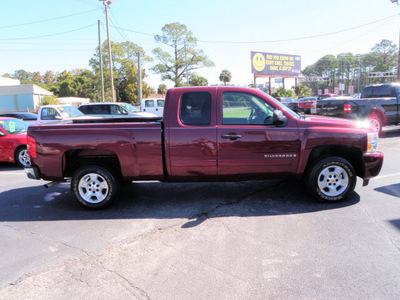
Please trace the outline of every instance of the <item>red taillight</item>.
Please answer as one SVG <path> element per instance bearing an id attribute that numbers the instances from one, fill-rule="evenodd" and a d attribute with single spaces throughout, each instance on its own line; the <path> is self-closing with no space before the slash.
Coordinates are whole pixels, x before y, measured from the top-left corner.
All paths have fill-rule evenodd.
<path id="1" fill-rule="evenodd" d="M 35 138 L 32 137 L 28 135 L 27 138 L 27 143 L 29 155 L 31 158 L 35 158 L 37 157 L 37 153 L 36 142 Z"/>
<path id="2" fill-rule="evenodd" d="M 351 104 L 344 104 L 344 113 L 352 113 Z"/>
<path id="3" fill-rule="evenodd" d="M 311 114 L 316 114 L 317 112 L 317 101 L 313 101 L 311 105 Z"/>

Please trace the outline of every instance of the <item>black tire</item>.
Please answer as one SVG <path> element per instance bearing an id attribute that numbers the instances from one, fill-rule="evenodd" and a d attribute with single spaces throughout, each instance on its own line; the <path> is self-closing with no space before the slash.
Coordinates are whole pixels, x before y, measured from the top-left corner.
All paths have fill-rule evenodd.
<path id="1" fill-rule="evenodd" d="M 15 152 L 15 156 L 14 158 L 16 163 L 21 167 L 29 167 L 31 164 L 27 148 L 26 146 L 20 146 Z"/>
<path id="2" fill-rule="evenodd" d="M 348 196 L 352 191 L 353 193 L 356 183 L 356 174 L 354 168 L 347 160 L 340 157 L 328 157 L 321 160 L 314 164 L 307 176 L 306 181 L 308 190 L 315 199 L 320 202 L 337 202 L 342 200 Z"/>
<path id="3" fill-rule="evenodd" d="M 100 166 L 92 165 L 94 166 L 84 166 L 77 170 L 75 174 L 73 175 L 71 183 L 71 190 L 78 202 L 85 207 L 91 209 L 100 209 L 109 206 L 115 198 L 117 198 L 119 191 L 119 184 L 114 175 L 108 170 Z"/>

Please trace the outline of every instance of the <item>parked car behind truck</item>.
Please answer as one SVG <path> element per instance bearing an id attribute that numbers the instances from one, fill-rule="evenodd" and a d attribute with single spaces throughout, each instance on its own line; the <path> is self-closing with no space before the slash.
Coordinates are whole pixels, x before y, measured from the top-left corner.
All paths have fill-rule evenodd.
<path id="1" fill-rule="evenodd" d="M 30 166 L 30 160 L 27 148 L 27 130 L 29 123 L 23 121 L 15 118 L 0 117 L 0 161 L 15 163 L 22 167 Z"/>
<path id="2" fill-rule="evenodd" d="M 317 114 L 319 115 L 359 120 L 368 120 L 378 133 L 382 135 L 382 127 L 389 125 L 397 125 L 400 121 L 399 111 L 400 107 L 399 99 L 400 95 L 400 83 L 392 83 L 390 84 L 385 84 L 371 85 L 364 88 L 360 98 L 340 99 L 328 99 L 318 100 L 317 105 Z"/>
<path id="3" fill-rule="evenodd" d="M 85 118 L 84 114 L 77 109 L 76 107 L 68 105 L 47 105 L 39 107 L 37 120 L 37 124 L 63 123 L 72 122 L 72 119 Z"/>
<path id="4" fill-rule="evenodd" d="M 279 102 L 262 92 L 255 89 L 232 87 L 189 87 L 169 89 L 166 96 L 163 122 L 138 122 L 88 123 L 57 125 L 31 126 L 28 131 L 28 142 L 32 166 L 26 169 L 29 178 L 61 182 L 71 179 L 71 190 L 77 200 L 86 208 L 103 208 L 117 198 L 122 182 L 138 180 L 183 181 L 219 181 L 261 179 L 280 176 L 303 178 L 309 193 L 318 200 L 335 202 L 345 198 L 354 190 L 357 175 L 367 184 L 369 179 L 379 174 L 383 161 L 383 154 L 377 150 L 377 134 L 367 127 L 361 127 L 353 121 L 320 117 L 305 117 L 298 115 Z"/>
<path id="5" fill-rule="evenodd" d="M 78 107 L 78 108 L 83 114 L 91 116 L 111 117 L 116 118 L 122 117 L 139 118 L 154 118 L 158 117 L 157 115 L 152 113 L 146 112 L 140 112 L 138 109 L 127 103 L 117 102 L 111 102 L 113 103 L 105 102 L 100 103 L 92 103 L 84 104 Z"/>
<path id="6" fill-rule="evenodd" d="M 142 111 L 145 112 L 156 114 L 158 116 L 162 117 L 163 115 L 163 113 L 165 101 L 163 98 L 145 98 L 147 99 L 142 99 L 141 106 Z"/>

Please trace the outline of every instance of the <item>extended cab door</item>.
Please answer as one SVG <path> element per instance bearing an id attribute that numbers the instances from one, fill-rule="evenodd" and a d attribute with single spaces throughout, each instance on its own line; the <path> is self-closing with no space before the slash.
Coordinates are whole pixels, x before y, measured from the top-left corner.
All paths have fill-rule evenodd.
<path id="1" fill-rule="evenodd" d="M 271 100 L 270 104 L 260 93 L 256 93 L 224 90 L 221 88 L 218 93 L 218 108 L 217 131 L 218 153 L 218 176 L 222 178 L 230 178 L 234 179 L 245 178 L 263 178 L 267 175 L 290 174 L 295 172 L 299 157 L 300 143 L 297 122 L 292 118 L 288 118 L 288 122 L 279 128 L 273 122 L 273 112 L 276 108 Z"/>
<path id="2" fill-rule="evenodd" d="M 166 108 L 167 116 L 164 117 L 165 131 L 166 166 L 168 174 L 172 180 L 211 180 L 216 179 L 217 171 L 216 106 L 215 93 L 215 89 L 174 89 L 167 94 L 168 99 Z"/>

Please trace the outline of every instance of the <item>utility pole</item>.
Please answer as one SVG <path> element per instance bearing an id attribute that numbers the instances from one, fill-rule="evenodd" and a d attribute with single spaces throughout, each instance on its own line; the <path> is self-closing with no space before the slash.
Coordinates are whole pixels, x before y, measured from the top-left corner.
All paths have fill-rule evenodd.
<path id="1" fill-rule="evenodd" d="M 141 111 L 142 109 L 141 105 L 142 101 L 142 80 L 141 63 L 141 52 L 139 51 L 137 52 L 138 58 L 138 100 L 140 107 Z"/>
<path id="2" fill-rule="evenodd" d="M 108 47 L 109 58 L 110 74 L 111 88 L 112 98 L 112 102 L 116 102 L 115 97 L 114 83 L 113 76 L 113 65 L 112 61 L 111 44 L 110 40 L 109 23 L 108 11 L 109 5 L 115 1 L 116 0 L 108 0 L 110 1 L 104 0 L 100 0 L 98 1 L 102 1 L 104 6 L 105 6 L 106 22 L 107 31 Z"/>
<path id="3" fill-rule="evenodd" d="M 104 102 L 105 101 L 104 96 L 104 83 L 103 68 L 102 51 L 101 34 L 101 24 L 100 20 L 98 20 L 98 24 L 99 40 L 99 53 L 100 65 L 101 83 L 101 90 L 102 102 Z"/>
<path id="4" fill-rule="evenodd" d="M 397 71 L 397 81 L 400 82 L 400 30 L 399 33 L 399 52 L 398 56 Z M 399 0 L 390 0 L 390 2 L 395 3 L 398 5 L 399 5 Z"/>
<path id="5" fill-rule="evenodd" d="M 186 74 L 187 86 L 189 86 L 189 82 L 188 69 L 187 53 L 187 49 L 186 42 L 185 40 L 185 58 L 186 70 Z"/>

